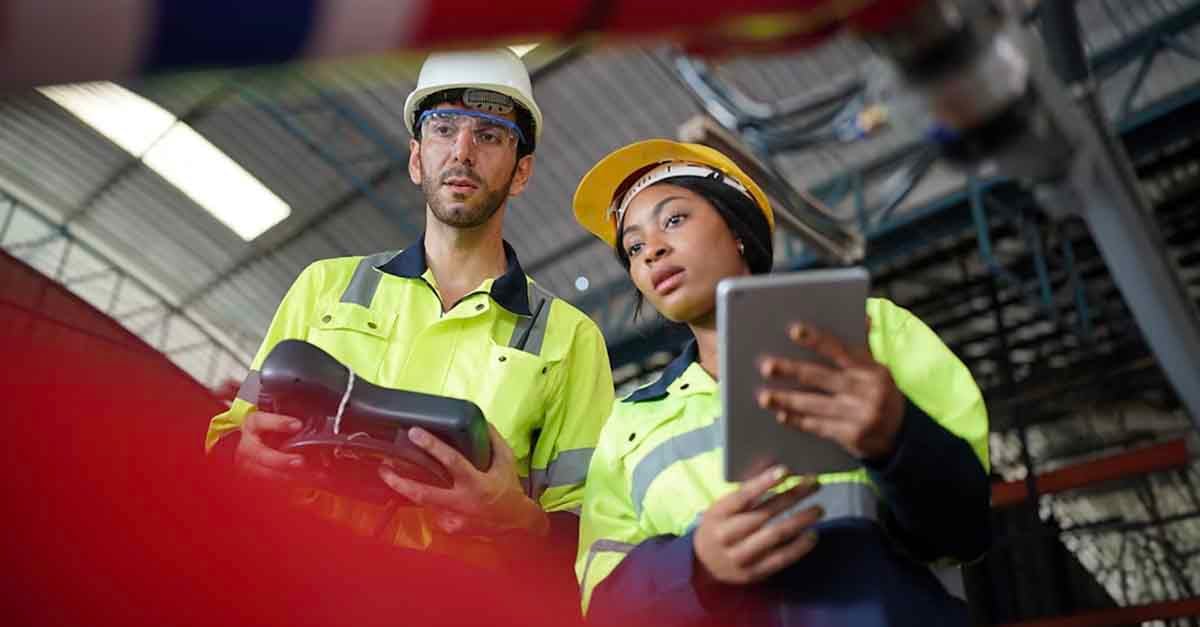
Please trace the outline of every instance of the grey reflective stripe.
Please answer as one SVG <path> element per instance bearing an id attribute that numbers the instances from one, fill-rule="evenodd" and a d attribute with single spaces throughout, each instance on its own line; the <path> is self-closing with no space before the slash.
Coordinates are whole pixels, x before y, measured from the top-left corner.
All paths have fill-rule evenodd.
<path id="1" fill-rule="evenodd" d="M 550 488 L 583 483 L 586 478 L 588 468 L 594 449 L 588 448 L 563 451 L 544 469 L 532 469 L 530 475 L 530 496 L 536 500 L 546 489 Z"/>
<path id="2" fill-rule="evenodd" d="M 961 566 L 957 565 L 939 566 L 930 565 L 929 567 L 934 576 L 938 579 L 948 594 L 964 601 L 967 600 L 964 581 Z"/>
<path id="3" fill-rule="evenodd" d="M 376 268 L 398 254 L 394 251 L 373 254 L 365 257 L 359 262 L 350 281 L 341 297 L 340 302 L 357 304 L 369 308 L 378 287 L 382 274 Z"/>
<path id="4" fill-rule="evenodd" d="M 593 560 L 598 553 L 605 552 L 615 552 L 626 554 L 633 550 L 637 545 L 605 539 L 598 539 L 589 548 L 588 555 L 581 578 L 581 586 L 586 585 L 588 573 Z"/>
<path id="5" fill-rule="evenodd" d="M 528 283 L 528 299 L 530 304 L 531 316 L 520 316 L 511 336 L 509 346 L 536 355 L 540 354 L 554 296 L 532 283 Z"/>
<path id="6" fill-rule="evenodd" d="M 878 522 L 878 498 L 872 489 L 864 484 L 852 482 L 838 482 L 840 483 L 824 484 L 818 492 L 781 513 L 780 516 L 786 517 L 815 505 L 820 505 L 825 513 L 823 520 L 848 517 L 863 518 Z M 687 527 L 685 532 L 690 532 L 696 529 L 702 521 L 703 513 L 701 511 Z"/>
<path id="7" fill-rule="evenodd" d="M 257 404 L 261 383 L 260 372 L 251 370 L 244 379 L 237 393 L 237 398 L 252 404 Z"/>
<path id="8" fill-rule="evenodd" d="M 780 514 L 785 517 L 803 510 L 814 505 L 820 505 L 825 513 L 823 520 L 829 520 L 841 518 L 860 518 L 879 523 L 879 500 L 874 490 L 867 484 L 856 482 L 840 482 L 822 485 L 818 492 Z M 956 565 L 944 566 L 928 565 L 929 569 L 949 595 L 966 600 L 965 587 L 960 567 Z M 693 524 L 698 527 L 700 517 Z"/>
<path id="9" fill-rule="evenodd" d="M 820 505 L 824 511 L 823 521 L 839 518 L 862 518 L 874 521 L 879 521 L 879 500 L 874 490 L 867 484 L 856 482 L 837 482 L 839 483 L 822 484 L 820 490 L 781 513 L 784 517 L 801 511 L 815 505 Z"/>
<path id="10" fill-rule="evenodd" d="M 637 516 L 641 516 L 643 509 L 643 501 L 650 486 L 657 477 L 674 463 L 691 458 L 718 448 L 723 443 L 721 421 L 717 420 L 709 426 L 687 432 L 664 441 L 657 446 L 639 462 L 635 468 L 632 476 L 631 497 Z"/>
<path id="11" fill-rule="evenodd" d="M 780 517 L 786 517 L 815 505 L 820 505 L 825 512 L 823 520 L 842 518 L 863 518 L 879 523 L 879 498 L 870 485 L 858 482 L 836 482 L 822 485 L 818 492 L 779 514 Z M 927 566 L 949 595 L 967 601 L 961 567 L 957 565 L 931 565 Z M 696 530 L 704 517 L 701 511 L 688 526 L 685 533 Z"/>

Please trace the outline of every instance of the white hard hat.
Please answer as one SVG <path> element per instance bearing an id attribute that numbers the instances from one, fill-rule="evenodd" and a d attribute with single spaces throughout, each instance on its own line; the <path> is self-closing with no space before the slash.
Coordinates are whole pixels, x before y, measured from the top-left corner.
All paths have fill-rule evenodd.
<path id="1" fill-rule="evenodd" d="M 521 58 L 507 48 L 489 50 L 442 52 L 431 54 L 425 61 L 421 69 L 416 87 L 405 102 L 404 113 L 407 129 L 415 135 L 416 110 L 426 98 L 435 93 L 451 89 L 467 89 L 472 88 L 492 91 L 508 96 L 529 111 L 533 119 L 535 145 L 540 140 L 543 124 L 542 114 L 533 97 L 532 86 L 528 71 Z"/>

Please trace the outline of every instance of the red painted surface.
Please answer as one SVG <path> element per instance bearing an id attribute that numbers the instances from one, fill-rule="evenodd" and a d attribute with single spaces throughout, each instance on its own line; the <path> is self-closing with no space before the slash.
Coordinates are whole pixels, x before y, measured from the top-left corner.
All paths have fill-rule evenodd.
<path id="1" fill-rule="evenodd" d="M 222 406 L 209 392 L 103 314 L 9 256 L 0 254 L 0 344 L 5 360 L 0 390 L 4 429 L 0 437 L 0 500 L 5 506 L 0 558 L 7 574 L 0 614 L 1 625 L 179 626 L 288 625 L 572 625 L 578 610 L 570 572 L 548 572 L 532 550 L 527 563 L 500 574 L 425 555 L 397 550 L 316 519 L 282 501 L 277 492 L 243 485 L 203 456 L 201 444 L 207 421 Z"/>
<path id="2" fill-rule="evenodd" d="M 1164 443 L 1137 449 L 1039 474 L 1036 481 L 1038 493 L 1050 494 L 1095 484 L 1124 477 L 1133 476 L 1187 466 L 1191 458 L 1184 438 Z M 1025 501 L 1028 497 L 1025 481 L 1013 481 L 993 484 L 992 503 L 993 508 L 1009 507 Z"/>

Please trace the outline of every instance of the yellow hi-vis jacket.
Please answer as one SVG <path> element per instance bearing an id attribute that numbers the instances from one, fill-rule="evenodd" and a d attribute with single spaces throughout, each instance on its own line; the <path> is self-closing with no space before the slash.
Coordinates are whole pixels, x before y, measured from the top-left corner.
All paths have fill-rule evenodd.
<path id="1" fill-rule="evenodd" d="M 723 434 L 718 383 L 699 365 L 694 344 L 665 370 L 662 378 L 617 403 L 603 431 L 588 473 L 576 566 L 585 613 L 595 590 L 641 542 L 664 536 L 682 537 L 694 530 L 703 512 L 737 486 L 723 480 Z M 969 371 L 926 325 L 909 312 L 885 299 L 869 299 L 866 308 L 871 321 L 868 343 L 875 360 L 886 366 L 907 400 L 928 415 L 923 419 L 929 426 L 938 425 L 970 445 L 960 447 L 968 470 L 981 475 L 973 486 L 983 485 L 982 498 L 973 498 L 987 516 L 988 421 L 982 396 Z M 826 511 L 825 521 L 844 516 L 877 520 L 882 503 L 866 469 L 819 476 L 823 488 L 804 504 L 821 503 Z M 671 586 L 659 572 L 648 586 L 661 598 Z M 916 451 L 916 455 L 927 457 L 928 451 Z M 976 460 L 983 467 L 971 469 Z"/>
<path id="2" fill-rule="evenodd" d="M 238 430 L 257 397 L 257 370 L 271 349 L 283 339 L 303 339 L 325 350 L 363 378 L 377 385 L 466 399 L 475 402 L 513 450 L 530 495 L 547 511 L 578 511 L 587 467 L 603 422 L 612 406 L 614 391 L 605 344 L 596 323 L 568 303 L 550 295 L 526 276 L 509 244 L 504 244 L 508 266 L 504 275 L 487 280 L 444 312 L 433 274 L 426 265 L 423 238 L 402 252 L 323 260 L 306 267 L 283 298 L 237 398 L 229 409 L 213 418 L 204 444 L 210 452 L 222 437 Z M 383 530 L 400 546 L 438 551 L 444 548 L 457 555 L 463 554 L 461 539 L 453 542 L 438 533 L 427 510 L 402 506 Z M 364 533 L 378 528 L 385 507 L 313 490 L 302 497 L 326 516 L 346 522 Z M 491 563 L 495 554 L 481 548 L 479 558 Z"/>

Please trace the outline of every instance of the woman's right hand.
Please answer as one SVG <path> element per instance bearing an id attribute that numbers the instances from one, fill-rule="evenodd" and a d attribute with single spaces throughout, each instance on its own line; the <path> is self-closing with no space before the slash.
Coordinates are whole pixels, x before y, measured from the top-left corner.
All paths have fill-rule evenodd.
<path id="1" fill-rule="evenodd" d="M 743 483 L 740 488 L 715 502 L 704 514 L 693 540 L 695 554 L 700 568 L 695 574 L 702 583 L 715 581 L 727 584 L 744 585 L 761 581 L 801 559 L 815 547 L 817 540 L 816 532 L 810 528 L 825 514 L 820 506 L 813 506 L 779 520 L 773 518 L 815 492 L 819 487 L 814 478 L 807 478 L 795 487 L 762 501 L 765 494 L 789 476 L 783 467 L 774 467 Z"/>

